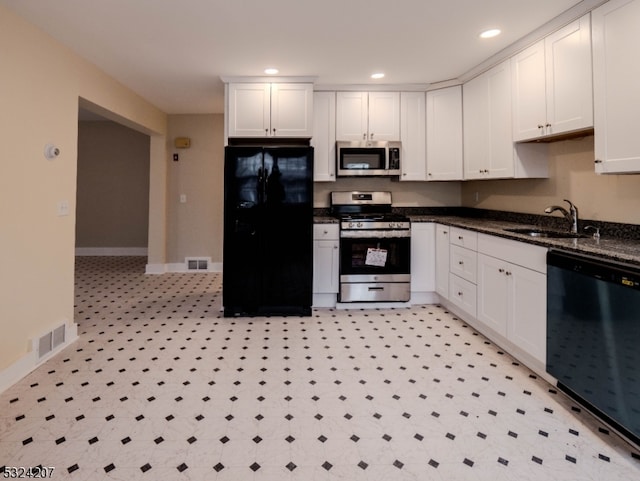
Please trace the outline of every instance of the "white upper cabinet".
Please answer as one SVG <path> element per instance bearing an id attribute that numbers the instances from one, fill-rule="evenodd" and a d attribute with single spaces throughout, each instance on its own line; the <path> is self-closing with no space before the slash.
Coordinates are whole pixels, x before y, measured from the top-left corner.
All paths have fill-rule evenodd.
<path id="1" fill-rule="evenodd" d="M 386 140 L 396 141 L 400 140 L 400 92 L 356 92 L 346 91 L 337 93 L 336 106 L 336 139 L 341 141 Z"/>
<path id="2" fill-rule="evenodd" d="M 314 92 L 313 127 L 313 136 L 311 140 L 311 144 L 314 148 L 314 181 L 335 181 L 336 151 L 335 122 L 335 105 L 336 99 L 335 92 Z"/>
<path id="3" fill-rule="evenodd" d="M 525 178 L 548 178 L 548 144 L 542 143 L 513 144 L 512 133 L 511 76 L 510 60 L 506 60 L 463 85 L 463 137 L 464 179 Z"/>
<path id="4" fill-rule="evenodd" d="M 401 171 L 400 180 L 405 181 L 422 181 L 426 180 L 425 132 L 425 92 L 401 92 L 400 96 L 401 100 L 401 106 L 400 137 L 402 145 L 401 160 Z"/>
<path id="5" fill-rule="evenodd" d="M 587 14 L 516 55 L 511 60 L 513 99 L 513 141 L 523 141 L 546 137 L 587 129 L 593 127 L 593 103 L 590 18 Z"/>
<path id="6" fill-rule="evenodd" d="M 510 62 L 507 60 L 463 85 L 463 93 L 464 179 L 514 178 L 514 154 L 512 142 L 511 121 L 511 83 Z"/>
<path id="7" fill-rule="evenodd" d="M 426 97 L 426 148 L 427 180 L 461 180 L 463 176 L 463 148 L 462 125 L 462 86 L 454 86 L 446 88 L 427 92 Z"/>
<path id="8" fill-rule="evenodd" d="M 312 137 L 313 109 L 313 85 L 309 83 L 233 83 L 228 85 L 228 137 Z"/>
<path id="9" fill-rule="evenodd" d="M 640 76 L 640 36 L 637 29 L 640 24 L 640 0 L 611 0 L 592 12 L 593 30 L 595 155 L 596 162 L 595 167 L 596 173 L 640 173 L 640 137 L 638 129 L 640 125 L 640 87 L 638 83 Z"/>

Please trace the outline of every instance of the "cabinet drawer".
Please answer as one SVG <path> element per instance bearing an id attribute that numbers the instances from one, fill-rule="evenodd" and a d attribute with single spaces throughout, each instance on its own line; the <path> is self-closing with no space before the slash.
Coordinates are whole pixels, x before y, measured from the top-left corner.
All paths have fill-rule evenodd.
<path id="1" fill-rule="evenodd" d="M 546 273 L 546 260 L 547 248 L 509 239 L 483 234 L 478 234 L 478 252 L 542 273 Z"/>
<path id="2" fill-rule="evenodd" d="M 476 302 L 477 296 L 476 285 L 454 274 L 450 274 L 449 300 L 469 314 L 474 318 L 476 317 Z"/>
<path id="3" fill-rule="evenodd" d="M 339 237 L 339 228 L 338 224 L 314 224 L 313 229 L 313 236 L 314 240 L 337 240 Z"/>
<path id="4" fill-rule="evenodd" d="M 452 245 L 450 249 L 450 272 L 475 284 L 477 281 L 477 252 L 456 245 Z"/>
<path id="5" fill-rule="evenodd" d="M 450 241 L 452 244 L 467 248 L 473 250 L 477 250 L 477 238 L 478 234 L 475 232 L 455 227 L 451 227 Z"/>

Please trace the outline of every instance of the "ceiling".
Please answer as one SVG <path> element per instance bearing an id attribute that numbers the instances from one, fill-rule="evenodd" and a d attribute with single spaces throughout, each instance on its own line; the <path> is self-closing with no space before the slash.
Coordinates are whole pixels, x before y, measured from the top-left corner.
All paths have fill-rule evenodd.
<path id="1" fill-rule="evenodd" d="M 581 1 L 571 0 L 206 0 L 117 0 L 102 1 L 69 0 L 0 0 L 0 5 L 4 5 L 40 28 L 167 113 L 222 113 L 224 93 L 220 76 L 262 76 L 266 67 L 278 67 L 282 76 L 313 76 L 320 85 L 426 84 L 458 78 L 498 52 Z M 503 34 L 490 40 L 480 40 L 477 34 L 490 27 L 502 28 Z M 378 70 L 387 73 L 383 80 L 373 81 L 369 76 Z"/>

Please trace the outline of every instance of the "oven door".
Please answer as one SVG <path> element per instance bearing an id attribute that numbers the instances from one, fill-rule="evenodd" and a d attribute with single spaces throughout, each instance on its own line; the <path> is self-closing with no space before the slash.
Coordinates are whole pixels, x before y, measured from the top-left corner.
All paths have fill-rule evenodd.
<path id="1" fill-rule="evenodd" d="M 410 298 L 410 230 L 404 231 L 359 231 L 354 237 L 354 232 L 342 231 L 340 241 L 340 288 L 338 298 L 339 302 L 407 302 Z"/>
<path id="2" fill-rule="evenodd" d="M 353 280 L 356 275 L 358 281 L 368 277 L 372 280 L 390 279 L 390 276 L 410 275 L 410 237 L 358 237 L 352 238 L 343 236 L 340 240 L 340 279 L 346 281 Z"/>

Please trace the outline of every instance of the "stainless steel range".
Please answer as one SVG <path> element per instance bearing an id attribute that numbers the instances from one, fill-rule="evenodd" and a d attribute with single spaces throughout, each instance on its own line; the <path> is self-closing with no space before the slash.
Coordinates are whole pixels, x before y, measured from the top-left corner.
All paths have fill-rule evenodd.
<path id="1" fill-rule="evenodd" d="M 410 298 L 410 241 L 410 220 L 405 216 L 392 213 L 392 201 L 390 192 L 331 192 L 331 213 L 340 219 L 340 282 L 338 302 L 407 302 Z"/>

